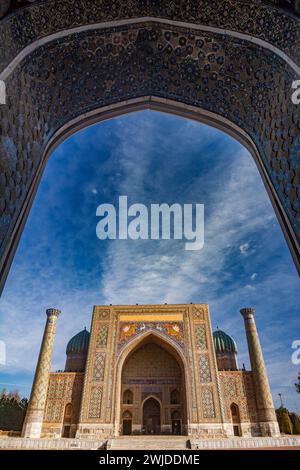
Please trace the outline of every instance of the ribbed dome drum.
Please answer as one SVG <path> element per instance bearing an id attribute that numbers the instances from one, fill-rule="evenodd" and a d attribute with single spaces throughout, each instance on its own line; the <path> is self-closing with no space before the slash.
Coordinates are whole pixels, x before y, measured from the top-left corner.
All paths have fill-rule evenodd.
<path id="1" fill-rule="evenodd" d="M 89 344 L 90 334 L 86 329 L 84 329 L 74 336 L 70 340 L 67 345 L 66 352 L 67 358 L 66 360 L 65 371 L 71 372 L 82 372 L 85 370 L 85 366 Z"/>
<path id="2" fill-rule="evenodd" d="M 215 349 L 217 360 L 219 370 L 237 370 L 238 368 L 236 355 L 237 353 L 237 347 L 235 342 L 233 338 L 221 330 L 216 330 L 213 334 L 214 347 Z"/>
<path id="3" fill-rule="evenodd" d="M 66 352 L 67 356 L 70 353 L 74 352 L 79 353 L 86 353 L 88 349 L 90 334 L 85 328 L 73 337 L 70 340 L 67 345 Z"/>
<path id="4" fill-rule="evenodd" d="M 237 354 L 237 347 L 235 342 L 233 338 L 221 330 L 217 330 L 213 333 L 214 345 L 216 353 L 216 354 L 220 353 L 229 352 Z"/>

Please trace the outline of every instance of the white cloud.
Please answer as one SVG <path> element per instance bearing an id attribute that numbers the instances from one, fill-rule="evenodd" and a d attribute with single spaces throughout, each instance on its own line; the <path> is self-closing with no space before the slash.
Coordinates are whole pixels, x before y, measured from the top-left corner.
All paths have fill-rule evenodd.
<path id="1" fill-rule="evenodd" d="M 247 242 L 248 243 L 245 243 L 239 246 L 239 251 L 240 249 L 241 254 L 247 254 L 249 250 L 250 246 L 251 245 Z"/>
<path id="2" fill-rule="evenodd" d="M 248 283 L 245 287 L 246 289 L 253 290 L 253 291 L 257 289 L 253 286 L 249 284 Z"/>

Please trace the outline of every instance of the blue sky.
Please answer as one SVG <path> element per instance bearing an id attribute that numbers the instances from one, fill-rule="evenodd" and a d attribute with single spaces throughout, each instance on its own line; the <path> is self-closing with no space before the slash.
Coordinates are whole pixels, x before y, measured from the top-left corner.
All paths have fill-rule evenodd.
<path id="1" fill-rule="evenodd" d="M 275 405 L 279 404 L 277 394 L 281 392 L 286 405 L 300 412 L 300 396 L 295 393 L 294 386 L 300 366 L 291 363 L 292 341 L 299 338 L 299 279 L 282 233 L 253 159 L 241 145 L 222 132 L 201 124 L 181 118 L 150 111 L 144 111 L 124 116 L 86 128 L 65 141 L 50 157 L 24 231 L 0 303 L 1 322 L 0 339 L 6 342 L 7 364 L 1 367 L 1 388 L 19 389 L 24 396 L 29 394 L 45 321 L 45 308 L 54 307 L 63 310 L 58 325 L 52 370 L 63 369 L 65 360 L 65 347 L 68 340 L 86 325 L 89 329 L 93 304 L 178 303 L 209 303 L 213 327 L 217 326 L 233 336 L 238 344 L 240 365 L 249 363 L 243 323 L 239 308 L 253 304 L 268 369 Z M 99 240 L 96 236 L 96 207 L 103 202 L 117 204 L 119 195 L 128 195 L 128 203 L 203 203 L 205 207 L 205 245 L 201 251 L 185 251 L 184 240 Z"/>

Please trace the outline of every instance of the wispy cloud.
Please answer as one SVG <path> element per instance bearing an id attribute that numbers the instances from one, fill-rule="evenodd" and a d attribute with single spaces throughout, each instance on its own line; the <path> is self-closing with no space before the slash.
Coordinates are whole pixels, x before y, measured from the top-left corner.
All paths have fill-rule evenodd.
<path id="1" fill-rule="evenodd" d="M 172 181 L 167 185 L 169 201 L 174 193 L 172 202 L 177 202 L 180 193 L 180 200 L 187 201 L 205 202 L 205 248 L 198 252 L 188 253 L 184 251 L 182 242 L 174 241 L 149 241 L 131 242 L 115 241 L 109 245 L 102 281 L 102 289 L 104 297 L 109 303 L 124 302 L 171 302 L 204 300 L 222 287 L 223 283 L 231 279 L 230 262 L 233 258 L 239 263 L 234 254 L 235 247 L 239 247 L 242 254 L 250 250 L 250 243 L 240 243 L 249 233 L 266 229 L 270 222 L 274 217 L 255 166 L 248 154 L 236 143 L 228 142 L 222 156 L 226 164 L 219 159 L 205 171 L 194 175 L 188 186 L 184 180 Z M 160 203 L 165 201 L 166 186 L 160 182 L 169 174 L 171 166 L 170 158 L 165 154 L 165 175 L 159 165 L 152 170 L 150 179 L 147 170 L 150 162 L 153 144 L 153 137 L 149 130 L 139 130 L 139 137 L 143 145 L 132 147 L 133 137 L 137 132 L 135 122 L 127 131 L 115 152 L 119 155 L 119 166 L 124 173 L 119 191 L 135 201 L 148 202 L 150 196 Z M 200 161 L 215 157 L 214 150 L 209 148 L 206 138 L 198 142 L 197 154 Z M 177 139 L 175 160 L 177 164 L 183 154 L 186 159 L 184 165 L 189 166 L 191 157 L 185 154 L 185 139 Z M 219 145 L 226 138 L 221 133 L 217 137 Z M 182 123 L 180 131 L 182 135 L 189 132 Z M 214 181 L 214 191 L 209 191 L 210 181 Z M 186 171 L 181 161 L 181 171 Z M 168 282 L 160 282 L 163 278 Z M 220 166 L 222 170 L 220 177 Z"/>

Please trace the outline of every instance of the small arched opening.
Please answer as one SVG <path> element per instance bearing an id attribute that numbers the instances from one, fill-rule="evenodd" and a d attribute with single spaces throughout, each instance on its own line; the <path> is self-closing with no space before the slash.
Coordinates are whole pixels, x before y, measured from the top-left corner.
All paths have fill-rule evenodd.
<path id="1" fill-rule="evenodd" d="M 175 405 L 180 404 L 180 392 L 176 389 L 175 389 L 171 391 L 170 397 L 170 401 L 171 405 Z"/>
<path id="2" fill-rule="evenodd" d="M 231 412 L 231 417 L 233 428 L 233 432 L 234 436 L 241 436 L 240 416 L 239 407 L 234 403 L 232 403 L 230 408 Z"/>
<path id="3" fill-rule="evenodd" d="M 63 422 L 62 433 L 62 437 L 68 438 L 71 437 L 71 428 L 72 422 L 73 408 L 71 403 L 68 403 L 65 407 L 64 417 Z"/>
<path id="4" fill-rule="evenodd" d="M 176 435 L 180 435 L 181 433 L 181 415 L 179 410 L 175 410 L 171 415 L 172 427 L 172 434 Z"/>
<path id="5" fill-rule="evenodd" d="M 122 419 L 122 425 L 123 435 L 131 435 L 132 433 L 132 415 L 130 411 L 128 410 L 127 410 L 123 412 Z"/>
<path id="6" fill-rule="evenodd" d="M 133 404 L 133 392 L 129 389 L 128 389 L 124 391 L 123 396 L 123 404 L 128 404 L 126 405 Z"/>

